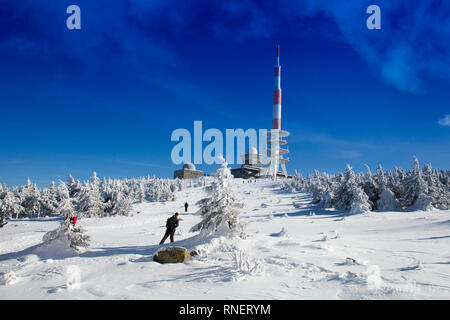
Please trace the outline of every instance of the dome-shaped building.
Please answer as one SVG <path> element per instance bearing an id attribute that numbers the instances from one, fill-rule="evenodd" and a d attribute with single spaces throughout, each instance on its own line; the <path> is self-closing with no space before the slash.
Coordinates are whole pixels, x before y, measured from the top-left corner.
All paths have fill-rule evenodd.
<path id="1" fill-rule="evenodd" d="M 187 164 L 186 162 L 183 166 L 183 169 L 194 170 L 196 170 L 195 165 L 189 162 Z"/>
<path id="2" fill-rule="evenodd" d="M 196 169 L 195 165 L 189 162 L 188 162 L 183 165 L 182 169 L 176 170 L 174 173 L 174 179 L 178 178 L 181 179 L 190 179 L 199 177 L 204 175 L 202 171 Z"/>
<path id="3" fill-rule="evenodd" d="M 248 153 L 249 154 L 255 155 L 258 154 L 257 149 L 254 147 L 250 147 Z"/>
<path id="4" fill-rule="evenodd" d="M 247 154 L 241 156 L 242 162 L 243 165 L 256 167 L 261 168 L 262 166 L 261 155 L 260 155 L 255 147 L 250 147 Z"/>

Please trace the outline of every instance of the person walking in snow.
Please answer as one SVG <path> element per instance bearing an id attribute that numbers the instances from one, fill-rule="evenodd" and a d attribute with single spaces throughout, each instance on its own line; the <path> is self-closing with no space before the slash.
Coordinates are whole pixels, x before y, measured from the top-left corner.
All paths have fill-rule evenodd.
<path id="1" fill-rule="evenodd" d="M 178 211 L 177 213 L 168 219 L 166 223 L 166 231 L 164 236 L 160 243 L 161 244 L 163 244 L 168 237 L 170 236 L 170 241 L 173 242 L 174 242 L 174 237 L 175 231 L 179 224 L 179 220 L 182 220 L 177 217 L 179 216 Z"/>
<path id="2" fill-rule="evenodd" d="M 188 202 L 185 202 L 184 206 L 185 208 L 185 212 L 189 211 L 188 210 L 188 206 L 189 206 Z"/>

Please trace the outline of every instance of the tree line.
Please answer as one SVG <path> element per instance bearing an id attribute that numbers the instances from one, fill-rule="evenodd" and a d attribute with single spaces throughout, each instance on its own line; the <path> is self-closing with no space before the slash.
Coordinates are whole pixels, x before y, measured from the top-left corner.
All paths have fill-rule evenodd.
<path id="1" fill-rule="evenodd" d="M 307 192 L 312 194 L 313 202 L 324 208 L 332 208 L 352 213 L 359 213 L 373 211 L 416 210 L 450 209 L 450 171 L 432 168 L 431 164 L 426 164 L 420 169 L 419 159 L 415 158 L 410 170 L 406 171 L 400 168 L 396 168 L 392 171 L 384 171 L 381 165 L 378 166 L 376 173 L 372 173 L 369 167 L 365 165 L 367 173 L 355 173 L 350 165 L 346 166 L 345 173 L 331 174 L 315 172 L 304 178 L 297 172 L 291 180 L 282 182 L 282 188 L 287 190 Z"/>
<path id="2" fill-rule="evenodd" d="M 66 194 L 68 194 L 68 199 L 73 205 L 77 217 L 99 217 L 117 215 L 129 215 L 132 203 L 147 201 L 170 201 L 175 200 L 175 191 L 182 190 L 184 183 L 181 179 L 167 179 L 144 177 L 119 180 L 120 179 L 106 179 L 100 180 L 94 172 L 90 180 L 82 182 L 76 180 L 70 175 L 67 182 L 60 181 L 58 186 L 53 182 L 49 188 L 40 189 L 28 179 L 26 185 L 10 188 L 5 185 L 0 185 L 0 206 L 1 222 L 11 218 L 38 217 L 61 215 L 61 205 L 67 201 Z"/>

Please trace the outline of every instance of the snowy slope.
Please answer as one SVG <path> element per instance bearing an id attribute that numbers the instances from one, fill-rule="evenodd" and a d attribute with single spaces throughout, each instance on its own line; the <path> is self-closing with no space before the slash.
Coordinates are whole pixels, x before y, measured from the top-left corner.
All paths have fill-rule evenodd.
<path id="1" fill-rule="evenodd" d="M 388 212 L 349 216 L 344 216 L 338 212 L 320 210 L 312 205 L 309 195 L 283 192 L 271 180 L 259 180 L 253 184 L 235 178 L 232 189 L 245 204 L 241 217 L 247 224 L 247 239 L 201 239 L 188 230 L 201 219 L 193 214 L 197 209 L 195 202 L 206 195 L 202 188 L 188 188 L 177 193 L 177 201 L 134 204 L 132 217 L 119 216 L 78 220 L 91 237 L 91 246 L 87 253 L 76 255 L 57 246 L 49 247 L 40 245 L 44 233 L 57 227 L 60 221 L 56 218 L 12 220 L 0 231 L 0 299 L 450 299 L 450 211 L 412 212 Z M 173 243 L 202 253 L 189 263 L 162 265 L 152 261 L 152 254 L 160 248 L 158 244 L 164 233 L 165 220 L 176 211 L 180 212 L 182 219 Z M 188 213 L 184 213 L 183 205 L 186 200 L 191 204 Z M 294 201 L 300 205 L 296 208 L 292 205 Z"/>

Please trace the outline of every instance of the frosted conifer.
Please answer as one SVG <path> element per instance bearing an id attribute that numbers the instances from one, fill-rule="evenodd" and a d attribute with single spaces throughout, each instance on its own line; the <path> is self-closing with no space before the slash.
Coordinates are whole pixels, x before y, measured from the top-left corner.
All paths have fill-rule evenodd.
<path id="1" fill-rule="evenodd" d="M 55 214 L 57 213 L 57 207 L 58 209 L 60 199 L 59 199 L 57 187 L 56 189 L 55 185 L 53 181 L 50 187 L 43 190 L 41 196 L 39 200 L 40 204 L 40 213 L 45 216 Z"/>
<path id="2" fill-rule="evenodd" d="M 356 180 L 356 176 L 351 166 L 347 165 L 346 169 L 345 178 L 335 195 L 336 201 L 335 207 L 340 210 L 350 211 L 350 213 L 360 213 L 372 210 L 371 209 L 371 205 L 368 197 L 363 190 L 358 184 Z"/>
<path id="3" fill-rule="evenodd" d="M 238 202 L 237 199 L 231 190 L 229 186 L 230 181 L 233 177 L 230 170 L 227 166 L 225 160 L 215 174 L 215 179 L 212 185 L 209 197 L 208 197 L 197 202 L 202 206 L 198 212 L 202 217 L 202 221 L 190 229 L 192 232 L 197 231 L 202 231 L 203 234 L 213 234 L 237 236 L 245 239 L 244 224 L 240 221 L 239 214 L 239 208 L 243 208 L 243 204 Z"/>
<path id="4" fill-rule="evenodd" d="M 22 211 L 23 213 L 23 208 L 20 204 L 18 200 L 15 196 L 13 192 L 7 190 L 2 193 L 1 197 L 0 208 L 1 221 L 3 223 L 10 219 L 10 218 L 14 216 L 18 216 Z"/>
<path id="5" fill-rule="evenodd" d="M 432 198 L 428 194 L 428 186 L 423 178 L 423 174 L 420 168 L 418 159 L 414 156 L 414 162 L 410 171 L 405 179 L 404 190 L 401 200 L 402 206 L 405 208 L 411 207 L 413 209 L 426 210 L 432 209 Z"/>
<path id="6" fill-rule="evenodd" d="M 94 182 L 95 183 L 85 183 L 81 189 L 78 195 L 77 200 L 77 210 L 82 216 L 87 217 L 99 217 L 103 216 L 106 206 L 101 196 L 98 188 L 98 184 Z"/>
<path id="7" fill-rule="evenodd" d="M 67 188 L 65 184 L 61 183 L 59 187 L 59 191 L 61 200 L 58 210 L 63 216 L 63 220 L 60 225 L 57 229 L 46 233 L 43 238 L 43 242 L 49 242 L 58 239 L 63 240 L 67 240 L 70 246 L 75 252 L 80 253 L 84 251 L 89 245 L 90 237 L 84 233 L 84 230 L 80 227 L 76 227 L 72 222 L 72 220 L 75 216 L 75 210 Z"/>

